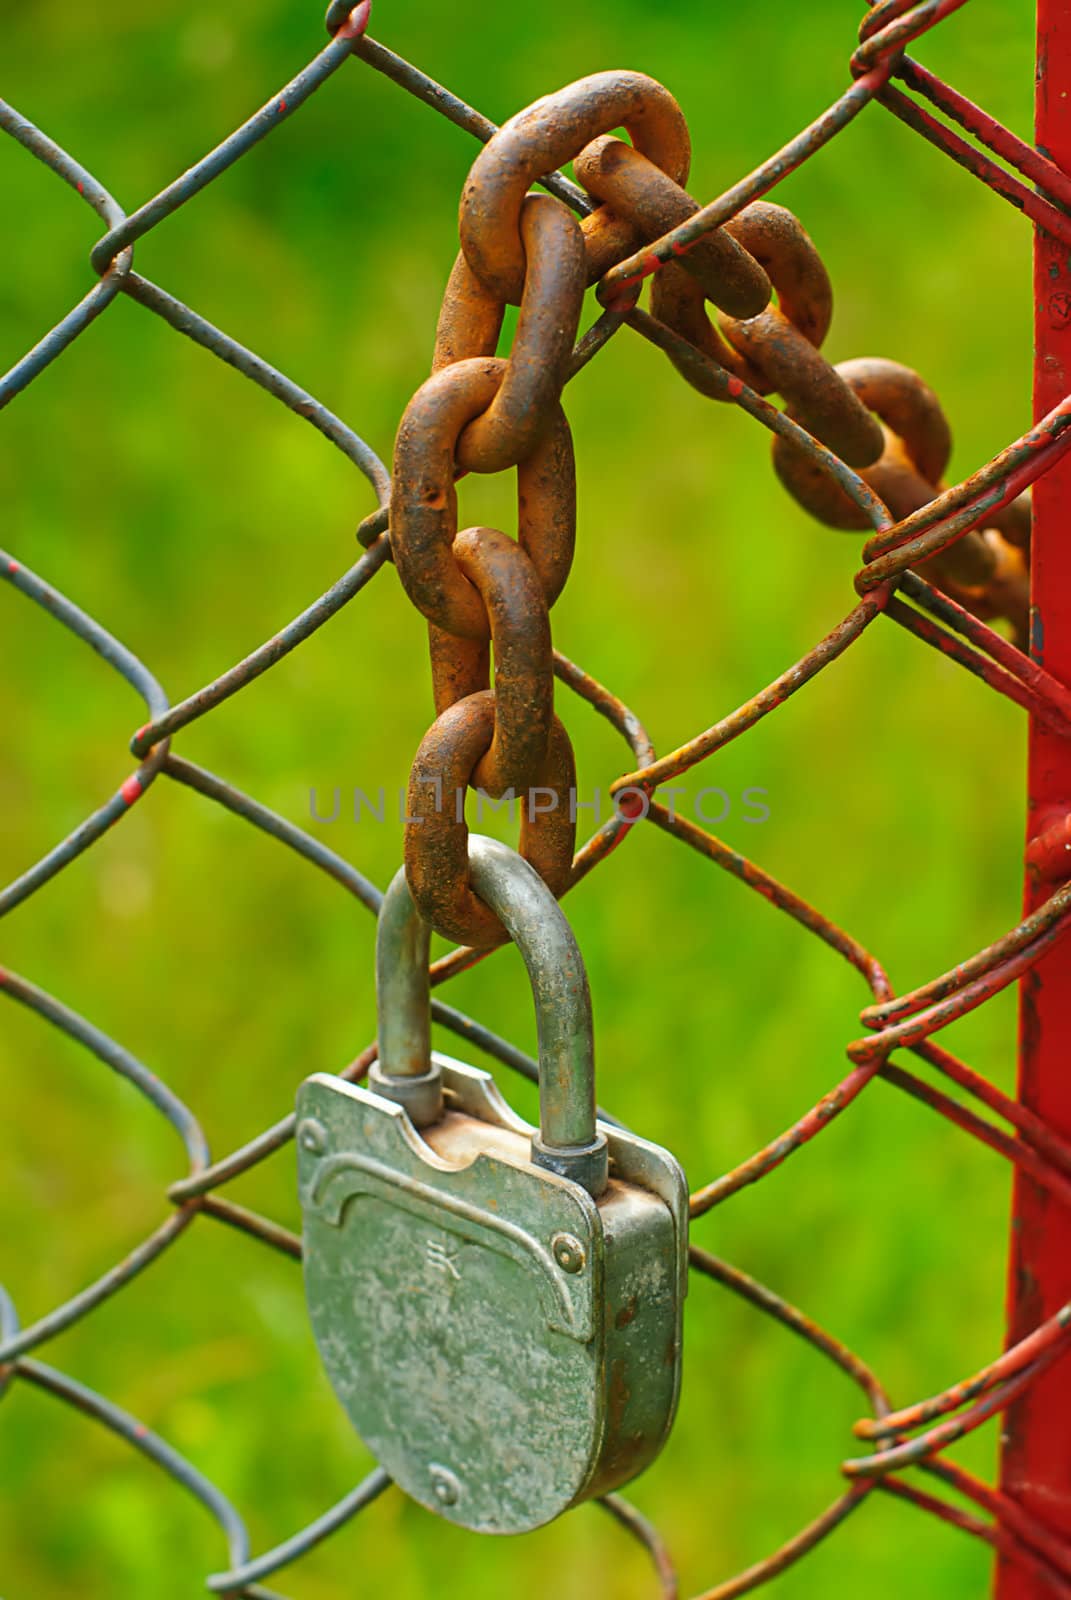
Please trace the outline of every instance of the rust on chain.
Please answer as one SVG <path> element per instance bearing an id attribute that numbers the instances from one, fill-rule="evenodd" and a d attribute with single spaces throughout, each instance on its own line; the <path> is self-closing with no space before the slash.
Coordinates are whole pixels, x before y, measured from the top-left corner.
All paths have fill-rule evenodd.
<path id="1" fill-rule="evenodd" d="M 794 417 L 851 466 L 868 466 L 880 456 L 883 442 L 879 424 L 818 350 L 831 325 L 832 287 L 819 254 L 797 219 L 780 206 L 757 200 L 726 224 L 721 236 L 732 236 L 777 290 L 778 304 L 735 316 L 725 304 L 717 328 L 706 313 L 705 299 L 719 300 L 696 277 L 690 264 L 712 234 L 704 235 L 680 265 L 667 266 L 655 279 L 651 297 L 654 314 L 760 394 L 779 392 L 789 403 Z M 614 182 L 602 184 L 619 209 L 642 215 L 644 196 L 635 161 L 621 162 L 613 171 Z M 663 232 L 699 209 L 681 189 L 680 202 Z M 651 222 L 657 226 L 671 216 L 668 204 Z"/>
<path id="2" fill-rule="evenodd" d="M 506 303 L 487 288 L 473 272 L 463 252 L 458 253 L 448 281 L 438 322 L 432 368 L 433 373 L 464 359 L 496 356 Z"/>
<path id="3" fill-rule="evenodd" d="M 880 426 L 817 348 L 788 318 L 775 309 L 749 321 L 722 319 L 722 328 L 731 345 L 762 375 L 764 388 L 784 396 L 793 417 L 851 466 L 864 469 L 881 456 L 883 437 Z"/>
<path id="4" fill-rule="evenodd" d="M 434 705 L 437 716 L 468 695 L 484 691 L 489 687 L 491 665 L 490 636 L 485 640 L 462 639 L 428 622 L 428 635 Z"/>
<path id="5" fill-rule="evenodd" d="M 604 135 L 583 148 L 574 164 L 575 175 L 588 192 L 633 224 L 644 239 L 657 237 L 700 209 L 684 189 L 639 151 L 617 139 Z M 749 317 L 757 315 L 769 304 L 771 281 L 753 256 L 737 242 L 730 230 L 715 229 L 703 237 L 683 261 L 684 269 L 698 282 L 706 298 L 736 316 Z"/>
<path id="6" fill-rule="evenodd" d="M 632 229 L 603 208 L 581 225 L 557 198 L 527 194 L 528 185 L 578 152 L 593 115 L 628 124 L 634 137 L 684 176 L 690 153 L 683 116 L 665 90 L 636 74 L 604 74 L 542 103 L 494 135 L 476 164 L 484 178 L 470 182 L 462 202 L 461 243 L 440 313 L 432 374 L 410 402 L 397 434 L 390 525 L 399 576 L 410 598 L 427 618 L 437 719 L 422 743 L 413 767 L 405 852 L 409 886 L 422 916 L 439 932 L 478 949 L 501 942 L 505 930 L 470 885 L 464 798 L 469 786 L 494 799 L 519 797 L 522 808 L 520 850 L 557 895 L 570 883 L 575 832 L 575 761 L 566 732 L 554 716 L 554 673 L 549 613 L 569 574 L 576 535 L 575 459 L 560 396 L 569 373 L 586 283 L 633 243 Z M 489 527 L 458 530 L 457 477 L 467 471 L 496 472 L 514 468 L 518 476 L 518 541 Z M 495 357 L 506 305 L 521 306 L 508 359 Z"/>
<path id="7" fill-rule="evenodd" d="M 456 444 L 465 426 L 486 411 L 503 384 L 508 363 L 498 359 L 469 359 L 441 369 L 420 387 L 403 416 L 396 442 L 390 521 L 392 545 L 402 583 L 414 604 L 439 627 L 464 638 L 489 638 L 489 621 L 478 594 L 461 570 L 452 552 L 457 531 L 457 497 L 454 485 Z M 549 428 L 518 470 L 519 538 L 539 574 L 550 603 L 560 593 L 571 567 L 575 538 L 575 470 L 568 428 L 556 397 Z"/>
<path id="8" fill-rule="evenodd" d="M 701 212 L 686 188 L 691 149 L 683 116 L 667 90 L 639 73 L 600 73 L 568 86 L 518 113 L 489 139 L 464 185 L 459 220 L 461 247 L 443 300 L 431 376 L 411 402 L 399 430 L 390 523 L 399 572 L 409 596 L 428 619 L 437 721 L 417 763 L 426 782 L 428 750 L 452 756 L 451 771 L 493 796 L 527 790 L 546 755 L 552 692 L 548 611 L 566 578 L 575 538 L 575 463 L 559 397 L 569 374 L 585 285 L 641 242 L 664 240 Z M 889 361 L 828 362 L 820 351 L 832 321 L 832 287 L 821 257 L 797 218 L 779 205 L 754 197 L 717 227 L 707 228 L 653 277 L 653 323 L 631 318 L 702 392 L 731 400 L 779 393 L 800 433 L 774 436 L 774 465 L 790 493 L 827 524 L 852 530 L 874 526 L 862 489 L 899 522 L 920 514 L 940 493 L 952 439 L 938 400 L 917 375 Z M 1021 505 L 995 507 L 991 524 L 967 530 L 920 562 L 920 572 L 977 618 L 1008 616 L 1019 640 L 1025 631 L 1027 522 Z M 407 832 L 407 865 L 416 902 L 438 929 L 478 945 L 495 919 L 480 913 L 453 830 L 430 830 L 414 819 Z M 467 471 L 498 471 L 518 468 L 520 561 L 496 530 L 458 530 L 455 479 Z M 869 66 L 889 62 L 920 20 L 920 8 L 901 4 L 874 10 L 861 33 Z M 557 198 L 528 194 L 529 186 L 569 159 L 596 207 L 579 225 Z M 509 359 L 495 357 L 506 303 L 521 306 Z M 494 633 L 493 717 L 484 746 L 474 752 L 472 728 L 485 722 Z M 925 636 L 929 623 L 895 603 L 895 616 Z M 829 476 L 829 468 L 863 470 L 853 482 Z M 806 448 L 806 434 L 828 447 L 829 458 Z M 623 125 L 632 143 L 613 136 Z"/>
<path id="9" fill-rule="evenodd" d="M 953 447 L 950 428 L 936 395 L 913 370 L 892 361 L 866 358 L 838 364 L 837 374 L 881 420 L 886 429 L 882 456 L 863 475 L 900 521 L 919 507 L 905 505 L 911 493 L 896 494 L 897 480 L 907 474 L 936 485 L 943 477 Z M 868 525 L 838 485 L 787 441 L 775 440 L 773 448 L 774 467 L 783 484 L 802 506 L 828 526 L 846 530 L 865 530 Z M 932 490 L 924 503 L 933 498 Z"/>
<path id="10" fill-rule="evenodd" d="M 912 516 L 937 499 L 952 450 L 951 430 L 937 396 L 912 369 L 886 359 L 866 358 L 840 363 L 835 371 L 881 421 L 885 443 L 880 459 L 861 473 L 899 522 Z M 1004 616 L 1011 622 L 1018 640 L 1026 637 L 1029 597 L 1027 568 L 1022 549 L 1029 544 L 1029 506 L 1020 499 L 996 515 L 984 530 L 969 531 L 953 545 L 919 562 L 916 571 L 933 581 L 974 614 L 985 617 Z M 830 527 L 859 531 L 867 525 L 856 507 L 815 458 L 808 458 L 792 442 L 778 437 L 773 444 L 773 465 L 783 484 L 804 508 Z M 1012 531 L 1013 541 L 1004 537 L 1004 528 Z"/>
<path id="11" fill-rule="evenodd" d="M 490 623 L 494 658 L 495 730 L 489 750 L 474 770 L 474 783 L 495 798 L 508 789 L 527 791 L 536 784 L 548 746 L 554 703 L 553 655 L 547 606 L 537 572 L 522 547 L 500 531 L 483 527 L 464 530 L 454 542 L 453 552 L 462 571 L 481 595 Z"/>
<path id="12" fill-rule="evenodd" d="M 520 213 L 528 188 L 534 181 L 575 158 L 594 138 L 624 126 L 636 148 L 680 184 L 686 182 L 690 166 L 691 148 L 687 125 L 677 102 L 661 84 L 639 72 L 600 72 L 577 81 L 541 99 L 506 122 L 478 155 L 463 190 L 460 211 L 460 232 L 463 251 L 477 277 L 506 302 L 519 304 L 523 289 L 526 261 L 520 233 Z M 586 234 L 598 237 L 606 222 L 597 212 L 582 223 Z M 615 248 L 622 234 L 611 230 Z"/>
<path id="13" fill-rule="evenodd" d="M 833 295 L 831 281 L 818 250 L 795 215 L 782 205 L 757 199 L 724 226 L 767 271 L 777 293 L 777 308 L 816 349 L 822 345 L 830 329 L 833 313 Z"/>
<path id="14" fill-rule="evenodd" d="M 708 298 L 732 315 L 752 320 L 767 309 L 772 288 L 778 291 L 778 309 L 815 347 L 823 343 L 832 317 L 832 290 L 829 277 L 814 245 L 792 213 L 773 203 L 756 201 L 722 227 L 703 236 L 678 266 L 670 266 L 656 279 L 652 292 L 652 312 L 762 393 L 772 390 L 760 371 L 721 340 L 705 314 L 704 303 Z M 602 137 L 582 151 L 575 164 L 577 175 L 592 194 L 609 202 L 648 236 L 694 214 L 699 206 L 682 187 L 621 141 Z M 750 262 L 750 272 L 741 278 L 740 261 Z M 707 257 L 707 242 L 716 241 L 719 247 Z M 735 240 L 737 249 L 728 253 L 726 240 Z M 722 281 L 728 267 L 732 275 L 728 286 Z"/>
<path id="15" fill-rule="evenodd" d="M 550 421 L 563 386 L 578 327 L 587 277 L 587 263 L 581 226 L 561 202 L 547 195 L 528 195 L 522 207 L 520 223 L 527 267 L 517 327 L 502 385 L 487 409 L 466 425 L 456 445 L 456 462 L 462 470 L 490 473 L 502 471 L 526 459 Z M 454 267 L 440 317 L 433 367 L 435 371 L 469 357 L 494 356 L 505 303 L 481 283 L 462 252 Z"/>
<path id="16" fill-rule="evenodd" d="M 426 920 L 447 937 L 477 949 L 502 943 L 509 937 L 499 921 L 469 885 L 468 830 L 464 809 L 465 794 L 482 759 L 491 748 L 496 722 L 495 694 L 488 691 L 466 696 L 438 717 L 422 742 L 413 763 L 409 782 L 405 861 L 411 891 Z M 529 792 L 520 798 L 520 852 L 558 896 L 570 882 L 575 836 L 575 764 L 571 743 L 561 723 L 554 717 L 545 757 Z"/>

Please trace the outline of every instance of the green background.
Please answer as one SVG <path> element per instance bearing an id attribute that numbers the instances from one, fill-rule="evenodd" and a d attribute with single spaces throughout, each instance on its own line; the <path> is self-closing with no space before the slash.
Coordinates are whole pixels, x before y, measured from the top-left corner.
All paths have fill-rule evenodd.
<path id="1" fill-rule="evenodd" d="M 283 407 L 124 298 L 5 413 L 0 448 L 1 543 L 115 631 L 179 700 L 244 656 L 331 584 L 354 559 L 353 529 L 374 500 L 352 465 Z M 373 1035 L 372 919 L 336 885 L 219 808 L 162 780 L 121 826 L 6 923 L 0 958 L 122 1040 L 197 1110 L 219 1155 L 285 1113 L 303 1074 L 340 1068 Z M 690 391 L 661 356 L 626 330 L 567 391 L 579 463 L 581 521 L 575 573 L 555 613 L 555 641 L 640 713 L 663 752 L 720 717 L 795 660 L 850 608 L 859 541 L 814 525 L 778 489 L 761 428 Z M 687 781 L 735 797 L 721 832 L 875 949 L 900 988 L 920 983 L 1012 926 L 1018 903 L 1025 725 L 1019 712 L 892 624 L 879 621 L 836 667 Z M 398 416 L 426 371 L 473 140 L 355 62 L 274 135 L 136 248 L 139 269 L 295 377 L 388 457 Z M 856 973 L 754 894 L 651 828 L 641 830 L 567 902 L 592 974 L 603 1103 L 681 1156 L 694 1186 L 726 1170 L 788 1125 L 840 1077 L 865 993 Z M 844 1118 L 776 1175 L 697 1224 L 695 1238 L 774 1286 L 860 1350 L 902 1404 L 968 1373 L 1000 1348 L 1008 1190 L 1001 1162 L 880 1082 Z M 144 1277 L 42 1353 L 157 1428 L 228 1493 L 265 1550 L 336 1501 L 370 1466 L 318 1371 L 294 1264 L 204 1219 Z M 875 106 L 776 194 L 803 218 L 837 289 L 829 356 L 886 355 L 919 368 L 948 408 L 961 478 L 1029 421 L 1029 234 L 1020 217 Z M 859 5 L 595 0 L 565 7 L 380 2 L 370 31 L 498 120 L 569 79 L 606 67 L 642 68 L 677 95 L 693 129 L 693 193 L 706 200 L 748 171 L 843 90 Z M 236 126 L 322 45 L 318 6 L 275 0 L 115 0 L 100 12 L 60 0 L 4 1 L 3 92 L 133 208 Z M 631 1493 L 667 1536 L 690 1595 L 766 1554 L 836 1496 L 861 1397 L 814 1352 L 707 1281 L 692 1282 L 682 1408 L 670 1446 Z M 0 1272 L 28 1322 L 95 1278 L 165 1215 L 164 1186 L 183 1170 L 175 1138 L 139 1096 L 42 1022 L 9 1004 L 0 1015 L 4 1093 Z M 125 1446 L 46 1396 L 16 1384 L 0 1428 L 0 1588 L 6 1600 L 191 1595 L 226 1562 L 219 1531 L 196 1504 Z M 297 652 L 175 745 L 298 823 L 309 823 L 309 790 L 396 788 L 431 714 L 423 627 L 390 572 Z M 118 787 L 142 708 L 119 678 L 21 596 L 4 588 L 0 864 L 6 882 Z M 645 1555 L 595 1507 L 521 1540 L 483 1541 L 440 1524 L 393 1492 L 277 1582 L 298 1600 L 361 1595 L 651 1596 Z M 96 220 L 45 168 L 0 140 L 6 238 L 0 281 L 0 366 L 15 360 L 87 290 Z M 880 1495 L 771 1591 L 778 1596 L 980 1595 L 987 1582 L 987 1549 Z M 977 0 L 929 39 L 919 54 L 1022 133 L 1031 126 L 1032 6 Z M 531 1049 L 535 1030 L 519 960 L 510 951 L 456 981 L 446 997 Z M 949 1044 L 1006 1087 L 1013 1081 L 1014 1003 L 1008 994 L 948 1033 Z M 562 692 L 586 799 L 629 764 L 613 731 Z M 400 827 L 362 820 L 310 827 L 382 884 L 400 860 Z M 294 1224 L 291 1149 L 228 1192 Z M 508 476 L 463 485 L 463 517 L 511 527 L 514 489 Z M 766 788 L 770 820 L 749 824 L 737 795 Z M 997 1435 L 991 1427 L 962 1456 L 990 1473 Z"/>

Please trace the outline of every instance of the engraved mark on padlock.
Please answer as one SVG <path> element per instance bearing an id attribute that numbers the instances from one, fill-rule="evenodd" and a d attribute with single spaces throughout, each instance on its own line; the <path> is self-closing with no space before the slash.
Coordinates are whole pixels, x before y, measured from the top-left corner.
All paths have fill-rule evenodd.
<path id="1" fill-rule="evenodd" d="M 458 1265 L 459 1249 L 451 1249 L 448 1244 L 436 1239 L 429 1239 L 427 1245 L 426 1259 L 431 1268 L 456 1281 L 461 1282 L 461 1275 Z"/>
<path id="2" fill-rule="evenodd" d="M 359 1434 L 398 1484 L 426 1507 L 469 1529 L 501 1533 L 531 1530 L 591 1495 L 607 1492 L 635 1475 L 657 1454 L 672 1421 L 678 1389 L 681 1312 L 686 1280 L 687 1195 L 682 1172 L 670 1154 L 628 1132 L 596 1122 L 590 1005 L 582 961 L 561 909 L 530 867 L 504 845 L 470 839 L 473 884 L 511 931 L 526 960 L 536 1005 L 540 1051 L 540 1129 L 533 1129 L 507 1106 L 490 1075 L 430 1051 L 428 940 L 400 874 L 384 899 L 377 952 L 381 1060 L 367 1087 L 319 1074 L 301 1086 L 298 1130 L 311 1118 L 322 1126 L 323 1140 L 298 1143 L 308 1305 L 325 1370 Z"/>

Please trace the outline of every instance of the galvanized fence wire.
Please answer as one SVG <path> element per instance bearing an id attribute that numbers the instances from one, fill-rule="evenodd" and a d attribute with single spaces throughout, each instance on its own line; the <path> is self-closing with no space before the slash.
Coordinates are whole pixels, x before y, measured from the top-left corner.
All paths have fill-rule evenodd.
<path id="1" fill-rule="evenodd" d="M 825 466 L 873 528 L 852 609 L 803 659 L 687 744 L 659 759 L 639 719 L 612 693 L 559 653 L 554 663 L 559 680 L 610 722 L 627 743 L 632 770 L 613 784 L 620 806 L 576 854 L 574 887 L 646 821 L 736 877 L 854 966 L 866 986 L 865 1034 L 848 1044 L 849 1071 L 816 1105 L 740 1166 L 703 1186 L 691 1198 L 695 1220 L 770 1173 L 844 1112 L 880 1076 L 1009 1160 L 1063 1204 L 1071 1204 L 1071 1144 L 933 1040 L 936 1033 L 1021 977 L 1071 928 L 1071 885 L 1065 884 L 1006 936 L 907 994 L 897 996 L 876 956 L 759 866 L 657 800 L 658 789 L 749 730 L 840 657 L 883 615 L 1064 735 L 1071 733 L 1071 692 L 1000 634 L 910 569 L 983 527 L 1071 449 L 1071 396 L 980 470 L 897 523 L 864 479 L 793 421 L 634 303 L 638 283 L 818 153 L 850 121 L 875 100 L 1064 244 L 1071 244 L 1071 178 L 905 54 L 905 46 L 963 6 L 967 0 L 880 0 L 865 19 L 848 90 L 803 132 L 731 189 L 603 279 L 599 292 L 605 311 L 576 349 L 573 376 L 626 324 L 727 400 Z M 349 61 L 378 72 L 483 143 L 496 125 L 366 33 L 371 0 L 351 9 L 335 0 L 326 17 L 331 42 L 251 118 L 173 183 L 129 215 L 86 169 L 17 111 L 0 101 L 0 127 L 65 182 L 97 213 L 107 230 L 90 253 L 99 281 L 0 381 L 0 407 L 40 377 L 123 294 L 261 386 L 333 443 L 367 479 L 379 508 L 361 524 L 366 550 L 330 589 L 248 657 L 174 706 L 152 674 L 118 639 L 15 557 L 0 551 L 0 576 L 103 658 L 140 696 L 147 718 L 130 743 L 140 763 L 116 793 L 0 893 L 0 912 L 8 913 L 53 880 L 129 812 L 161 777 L 196 791 L 302 856 L 375 913 L 381 893 L 355 866 L 268 808 L 170 750 L 172 737 L 265 673 L 356 597 L 388 563 L 390 473 L 364 441 L 305 390 L 133 268 L 135 245 L 275 129 Z M 224 1535 L 227 1564 L 205 1580 L 211 1592 L 267 1597 L 266 1580 L 342 1527 L 389 1486 L 378 1469 L 314 1522 L 255 1557 L 241 1516 L 220 1489 L 136 1418 L 31 1354 L 128 1285 L 200 1218 L 213 1218 L 297 1261 L 302 1242 L 287 1230 L 224 1197 L 223 1186 L 285 1147 L 294 1135 L 292 1115 L 215 1162 L 194 1112 L 125 1048 L 24 977 L 0 969 L 0 991 L 69 1036 L 139 1092 L 175 1128 L 189 1169 L 167 1189 L 168 1215 L 121 1263 L 24 1328 L 10 1298 L 0 1290 L 0 1397 L 16 1381 L 44 1391 L 122 1438 L 202 1503 Z M 871 1448 L 842 1463 L 845 1485 L 823 1514 L 759 1564 L 707 1590 L 701 1600 L 726 1600 L 758 1588 L 804 1556 L 877 1491 L 896 1496 L 986 1543 L 1058 1594 L 1071 1595 L 1071 1546 L 1021 1506 L 945 1457 L 946 1447 L 1000 1413 L 1071 1347 L 1071 1304 L 978 1372 L 919 1403 L 897 1410 L 865 1362 L 774 1292 L 694 1243 L 691 1266 L 806 1341 L 858 1387 L 867 1413 L 855 1432 Z M 537 1072 L 530 1057 L 438 999 L 435 1020 L 531 1079 Z M 620 1496 L 601 1503 L 649 1552 L 662 1596 L 678 1593 L 673 1565 L 658 1533 Z M 435 964 L 433 981 L 440 984 L 487 954 L 459 948 Z M 903 1051 L 978 1104 L 978 1111 L 890 1057 Z M 583 214 L 593 202 L 560 173 L 543 186 Z M 342 1074 L 358 1080 L 376 1057 L 373 1041 Z M 926 1487 L 902 1474 L 911 1467 L 926 1473 Z"/>

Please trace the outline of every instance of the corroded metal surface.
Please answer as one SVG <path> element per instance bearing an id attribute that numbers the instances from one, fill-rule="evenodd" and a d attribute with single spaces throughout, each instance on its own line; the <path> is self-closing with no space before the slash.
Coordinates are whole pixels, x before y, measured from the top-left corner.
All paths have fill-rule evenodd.
<path id="1" fill-rule="evenodd" d="M 904 521 L 937 499 L 952 436 L 937 398 L 916 373 L 889 360 L 861 360 L 833 366 L 819 353 L 833 317 L 832 287 L 820 255 L 795 216 L 757 197 L 696 232 L 700 208 L 682 186 L 688 165 L 683 116 L 666 89 L 641 75 L 603 72 L 549 94 L 492 134 L 469 175 L 460 206 L 460 245 L 440 315 L 431 373 L 403 415 L 396 442 L 389 527 L 400 578 L 409 596 L 429 621 L 436 722 L 417 755 L 413 789 L 436 784 L 436 811 L 444 809 L 440 764 L 455 783 L 522 800 L 528 823 L 519 844 L 530 862 L 533 801 L 551 741 L 549 609 L 566 578 L 575 535 L 575 475 L 571 441 L 559 405 L 588 269 L 606 269 L 607 240 L 625 230 L 649 241 L 693 225 L 685 245 L 651 261 L 653 320 L 634 307 L 627 320 L 658 342 L 688 381 L 710 397 L 739 401 L 776 392 L 787 402 L 774 443 L 774 465 L 784 485 L 819 520 L 848 530 Z M 1022 501 L 1012 540 L 996 525 L 968 529 L 921 562 L 921 574 L 980 618 L 1007 617 L 1021 648 L 1027 635 L 1029 514 Z M 477 947 L 503 937 L 468 884 L 462 805 L 445 827 L 416 796 L 404 846 L 411 889 L 436 932 Z M 458 529 L 457 476 L 518 468 L 519 548 L 495 529 Z M 527 186 L 571 158 L 580 183 L 600 205 L 584 220 L 601 228 L 596 246 L 555 197 L 527 194 Z M 900 19 L 880 28 L 872 12 L 853 66 L 864 75 L 877 38 L 887 48 L 904 35 Z M 505 305 L 512 298 L 521 308 L 508 359 L 495 358 Z M 488 721 L 489 635 L 496 662 L 491 743 L 474 733 Z M 557 836 L 552 881 L 561 893 L 565 830 L 546 825 L 540 837 Z M 541 559 L 545 604 L 541 604 L 524 552 Z M 572 800 L 559 785 L 550 789 L 554 810 Z M 561 473 L 547 473 L 547 453 L 556 446 Z M 623 122 L 632 144 L 606 133 Z M 932 644 L 931 625 L 907 621 Z M 706 312 L 707 301 L 720 308 L 716 326 Z"/>
<path id="2" fill-rule="evenodd" d="M 909 43 L 964 8 L 965 0 L 881 0 L 865 17 L 858 49 L 845 39 L 845 91 L 809 126 L 707 205 L 687 197 L 690 144 L 684 118 L 667 92 L 639 73 L 595 74 L 514 117 L 467 192 L 462 255 L 440 331 L 429 425 L 439 442 L 420 467 L 432 498 L 417 516 L 416 582 L 426 582 L 440 713 L 468 704 L 463 784 L 490 750 L 496 729 L 487 663 L 489 616 L 453 552 L 455 476 L 518 457 L 520 541 L 548 608 L 567 578 L 575 529 L 572 444 L 555 393 L 626 327 L 662 351 L 697 389 L 759 422 L 840 522 L 869 529 L 852 605 L 810 652 L 678 749 L 659 757 L 637 715 L 575 664 L 554 653 L 556 679 L 610 721 L 628 747 L 616 811 L 573 853 L 571 834 L 528 848 L 556 893 L 585 882 L 646 821 L 762 897 L 860 973 L 867 999 L 844 1077 L 734 1170 L 702 1181 L 691 1201 L 695 1220 L 762 1179 L 851 1109 L 879 1077 L 1012 1163 L 1020 1178 L 1021 1257 L 1010 1347 L 982 1369 L 912 1405 L 894 1404 L 859 1358 L 772 1291 L 693 1244 L 691 1268 L 808 1343 L 859 1387 L 868 1415 L 856 1430 L 875 1452 L 848 1460 L 849 1480 L 821 1514 L 768 1555 L 706 1591 L 704 1600 L 730 1600 L 774 1580 L 883 1491 L 989 1545 L 1000 1557 L 1003 1600 L 1071 1593 L 1071 1536 L 1056 1507 L 1066 1494 L 1066 1228 L 1051 1225 L 1071 1203 L 1071 1153 L 1063 1095 L 1067 1007 L 1056 978 L 1067 963 L 1066 772 L 1070 716 L 1068 587 L 1059 565 L 1071 408 L 1065 380 L 1068 292 L 1062 287 L 1071 235 L 1067 142 L 1058 129 L 1071 49 L 1063 0 L 1041 0 L 1040 80 L 1055 122 L 1037 150 L 904 53 Z M 756 864 L 658 802 L 657 790 L 781 708 L 884 617 L 1032 715 L 1036 796 L 1026 914 L 1000 940 L 897 997 L 877 957 Z M 801 224 L 763 198 L 873 104 L 885 108 L 1038 227 L 1038 297 L 1048 381 L 1038 384 L 1038 420 L 965 480 L 943 488 L 943 428 L 926 384 L 871 362 L 824 370 L 813 361 L 830 327 L 832 289 Z M 361 526 L 366 553 L 255 652 L 172 705 L 154 677 L 120 642 L 13 554 L 0 556 L 0 579 L 117 670 L 145 707 L 131 746 L 139 766 L 72 831 L 0 892 L 0 915 L 15 909 L 63 872 L 165 779 L 209 799 L 314 865 L 371 912 L 381 895 L 363 874 L 320 842 L 170 749 L 170 740 L 276 665 L 390 567 L 391 475 L 363 439 L 297 384 L 134 269 L 136 246 L 355 59 L 487 146 L 498 130 L 485 116 L 366 33 L 369 7 L 331 0 L 328 44 L 235 133 L 129 215 L 88 170 L 12 107 L 0 102 L 0 129 L 54 173 L 102 222 L 89 291 L 0 378 L 0 408 L 63 365 L 56 361 L 121 295 L 252 380 L 339 449 L 368 481 L 376 504 Z M 193 1112 L 123 1047 L 24 977 L 0 971 L 0 993 L 73 1038 L 174 1126 L 189 1169 L 168 1187 L 173 1212 L 120 1262 L 26 1325 L 0 1291 L 0 1395 L 25 1382 L 123 1440 L 201 1503 L 218 1524 L 229 1567 L 207 1578 L 213 1592 L 268 1597 L 262 1582 L 357 1515 L 388 1486 L 378 1470 L 305 1528 L 255 1557 L 239 1513 L 220 1490 L 137 1420 L 32 1354 L 117 1293 L 178 1240 L 218 1221 L 294 1259 L 301 1241 L 217 1192 L 294 1139 L 292 1114 L 213 1162 Z M 1012 1099 L 939 1045 L 937 1032 L 1022 976 L 1026 979 L 1024 1100 Z M 815 435 L 831 436 L 805 376 L 784 411 L 764 397 L 762 326 L 777 313 L 786 325 L 766 323 L 787 389 L 794 366 L 862 403 L 859 471 Z M 484 958 L 503 931 L 468 881 L 465 824 L 450 817 L 432 855 L 452 863 L 438 890 L 465 927 L 480 921 L 483 948 L 457 948 L 432 966 L 436 985 Z M 1011 1438 L 1002 1489 L 989 1487 L 941 1453 L 948 1441 L 1007 1408 Z M 513 374 L 494 355 L 503 303 L 523 301 L 530 241 L 542 236 L 545 221 L 571 266 L 534 274 Z M 1043 540 L 1033 542 L 1044 625 L 1029 656 L 988 621 L 1021 616 L 1024 571 L 1032 546 L 1027 491 L 1037 482 Z M 729 306 L 743 330 L 708 313 L 709 259 L 740 272 L 742 258 L 713 236 L 718 228 L 753 260 L 729 295 L 772 282 L 778 307 Z M 570 327 L 576 300 L 576 231 L 562 207 L 580 217 L 585 272 L 605 310 L 568 359 L 553 307 Z M 436 998 L 435 1018 L 530 1078 L 537 1066 L 515 1047 Z M 604 1504 L 649 1551 L 662 1596 L 678 1592 L 671 1562 L 657 1532 L 613 1495 Z M 662 209 L 644 224 L 600 198 L 606 179 L 639 174 Z M 479 400 L 453 398 L 452 362 L 478 370 Z M 553 168 L 574 155 L 591 180 L 594 198 Z M 340 1075 L 358 1083 L 377 1059 L 373 1042 Z M 547 190 L 559 209 L 530 206 L 529 183 Z M 1055 1052 L 1055 1097 L 1036 1077 Z M 912 1461 L 928 1475 L 927 1491 L 901 1475 Z M 563 744 L 552 782 L 572 782 Z M 651 277 L 653 315 L 636 304 Z M 632 145 L 607 141 L 623 124 Z"/>
<path id="3" fill-rule="evenodd" d="M 657 1192 L 638 1183 L 661 1155 L 621 1130 L 604 1129 L 615 1173 L 596 1202 L 582 1186 L 533 1165 L 528 1154 L 535 1131 L 509 1110 L 488 1074 L 437 1055 L 448 1106 L 444 1119 L 418 1136 L 401 1105 L 324 1075 L 309 1080 L 299 1099 L 298 1137 L 309 1306 L 327 1372 L 350 1418 L 379 1461 L 411 1496 L 453 1522 L 486 1533 L 519 1533 L 544 1524 L 572 1505 L 631 1480 L 658 1451 L 672 1421 L 679 1385 L 682 1250 L 686 1217 L 683 1178 L 670 1160 L 661 1169 L 662 1185 L 677 1198 L 674 1210 Z"/>

